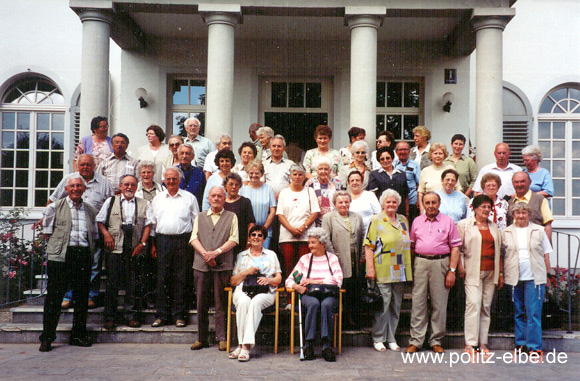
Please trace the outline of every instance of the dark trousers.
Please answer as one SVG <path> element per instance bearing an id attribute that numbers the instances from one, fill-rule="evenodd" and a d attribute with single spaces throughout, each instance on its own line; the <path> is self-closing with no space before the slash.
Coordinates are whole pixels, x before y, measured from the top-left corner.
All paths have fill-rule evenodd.
<path id="1" fill-rule="evenodd" d="M 331 342 L 332 332 L 334 325 L 334 311 L 338 304 L 337 298 L 331 297 L 326 297 L 321 301 L 314 297 L 306 295 L 301 295 L 301 301 L 303 306 L 306 310 L 305 325 L 305 334 L 306 346 L 310 346 L 316 338 L 317 326 L 317 317 L 319 310 L 321 322 L 320 327 L 320 332 L 323 348 L 327 348 L 331 347 Z"/>
<path id="2" fill-rule="evenodd" d="M 194 270 L 194 275 L 198 310 L 198 325 L 199 333 L 198 340 L 202 342 L 207 342 L 209 334 L 209 303 L 210 293 L 213 283 L 213 291 L 215 306 L 215 323 L 216 337 L 217 341 L 226 341 L 225 324 L 225 310 L 227 305 L 226 296 L 224 289 L 227 285 L 231 275 L 231 271 L 211 271 L 205 272 Z"/>
<path id="3" fill-rule="evenodd" d="M 170 310 L 174 320 L 185 319 L 186 278 L 187 268 L 192 266 L 193 263 L 189 260 L 189 255 L 190 247 L 188 242 L 191 234 L 191 232 L 178 235 L 169 235 L 157 234 L 156 238 L 157 242 L 157 277 L 156 300 L 156 318 L 168 321 Z"/>
<path id="4" fill-rule="evenodd" d="M 47 294 L 44 305 L 43 324 L 43 331 L 40 337 L 40 341 L 53 342 L 56 338 L 56 329 L 58 325 L 61 309 L 61 302 L 66 291 L 70 288 L 73 290 L 73 294 L 72 305 L 74 309 L 73 322 L 71 338 L 78 338 L 83 339 L 87 337 L 86 326 L 90 278 L 93 258 L 89 248 L 83 247 L 71 247 L 69 246 L 66 253 L 65 262 L 47 261 L 47 271 L 48 277 Z"/>
<path id="5" fill-rule="evenodd" d="M 416 204 L 409 204 L 409 213 L 408 217 L 409 225 L 408 229 L 410 230 L 411 224 L 412 226 L 413 221 L 420 213 L 420 211 Z"/>

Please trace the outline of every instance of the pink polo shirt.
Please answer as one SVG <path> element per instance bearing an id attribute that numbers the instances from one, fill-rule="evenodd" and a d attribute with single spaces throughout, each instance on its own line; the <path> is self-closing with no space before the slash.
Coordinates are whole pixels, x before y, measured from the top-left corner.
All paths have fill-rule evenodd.
<path id="1" fill-rule="evenodd" d="M 440 255 L 450 253 L 451 248 L 461 246 L 462 241 L 454 222 L 453 219 L 441 213 L 439 213 L 436 217 L 431 220 L 427 218 L 424 214 L 414 219 L 410 234 L 411 241 L 415 243 L 415 252 L 422 255 Z"/>

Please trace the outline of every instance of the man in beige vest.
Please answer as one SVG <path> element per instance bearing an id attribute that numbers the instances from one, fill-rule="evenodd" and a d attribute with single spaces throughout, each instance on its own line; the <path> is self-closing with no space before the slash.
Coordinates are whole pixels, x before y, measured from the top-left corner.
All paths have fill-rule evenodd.
<path id="1" fill-rule="evenodd" d="M 142 318 L 141 313 L 143 305 L 145 265 L 145 260 L 144 256 L 147 252 L 147 242 L 153 222 L 152 209 L 150 203 L 143 199 L 135 197 L 139 179 L 132 175 L 124 175 L 121 179 L 119 186 L 121 195 L 107 199 L 96 218 L 100 232 L 103 237 L 106 253 L 106 265 L 108 273 L 106 290 L 105 317 L 104 328 L 109 329 L 114 329 L 116 324 L 118 300 L 118 293 L 120 286 L 125 289 L 124 303 L 127 325 L 134 328 L 140 327 Z"/>
<path id="2" fill-rule="evenodd" d="M 195 219 L 190 243 L 195 250 L 193 267 L 198 309 L 198 325 L 199 333 L 198 340 L 192 345 L 191 350 L 197 350 L 209 346 L 208 339 L 209 331 L 208 300 L 209 292 L 213 283 L 215 306 L 215 329 L 220 351 L 226 351 L 225 322 L 225 295 L 224 288 L 228 283 L 234 264 L 233 248 L 239 243 L 238 230 L 238 219 L 234 213 L 224 210 L 225 192 L 220 186 L 215 186 L 210 189 L 208 197 L 211 208 L 206 212 L 199 213 Z"/>
<path id="3" fill-rule="evenodd" d="M 86 330 L 89 288 L 93 252 L 98 234 L 95 218 L 97 210 L 83 201 L 82 196 L 86 188 L 86 183 L 78 173 L 69 177 L 65 189 L 67 193 L 67 197 L 50 204 L 45 209 L 43 215 L 43 232 L 48 241 L 46 252 L 48 256 L 47 267 L 48 280 L 47 293 L 44 306 L 43 331 L 40 337 L 41 344 L 39 350 L 44 353 L 52 350 L 51 344 L 56 338 L 56 332 L 61 310 L 61 301 L 70 284 L 73 291 L 73 300 L 72 305 L 74 309 L 73 322 L 69 344 L 82 347 L 91 347 L 91 342 Z"/>

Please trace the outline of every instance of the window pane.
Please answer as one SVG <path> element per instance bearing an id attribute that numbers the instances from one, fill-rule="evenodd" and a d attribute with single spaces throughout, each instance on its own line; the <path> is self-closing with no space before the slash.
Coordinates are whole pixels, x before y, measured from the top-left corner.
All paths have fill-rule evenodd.
<path id="1" fill-rule="evenodd" d="M 0 183 L 1 187 L 12 187 L 14 183 L 13 182 L 13 177 L 14 171 L 10 170 L 2 170 L 0 176 Z"/>
<path id="2" fill-rule="evenodd" d="M 580 177 L 580 160 L 573 160 L 572 165 L 572 176 L 575 177 Z"/>
<path id="3" fill-rule="evenodd" d="M 561 160 L 554 160 L 553 163 L 553 167 L 552 176 L 555 177 L 564 177 L 565 175 L 565 161 Z"/>
<path id="4" fill-rule="evenodd" d="M 3 132 L 2 133 L 2 148 L 14 148 L 15 146 L 14 144 L 15 132 L 5 131 Z"/>
<path id="5" fill-rule="evenodd" d="M 573 199 L 572 204 L 572 213 L 575 217 L 576 216 L 580 215 L 580 199 Z"/>
<path id="6" fill-rule="evenodd" d="M 55 131 L 64 131 L 64 114 L 59 114 L 55 113 L 51 115 L 53 120 L 52 123 L 52 130 Z"/>
<path id="7" fill-rule="evenodd" d="M 385 116 L 383 115 L 377 115 L 376 118 L 376 135 L 377 137 L 380 132 L 385 130 Z"/>
<path id="8" fill-rule="evenodd" d="M 45 206 L 48 201 L 49 192 L 45 190 L 36 190 L 35 193 L 35 206 L 37 207 L 41 207 Z"/>
<path id="9" fill-rule="evenodd" d="M 386 91 L 386 86 L 385 82 L 377 82 L 377 94 L 376 107 L 385 107 Z"/>
<path id="10" fill-rule="evenodd" d="M 572 196 L 577 197 L 579 197 L 580 195 L 580 180 L 573 180 L 572 185 Z"/>
<path id="11" fill-rule="evenodd" d="M 562 114 L 566 112 L 567 112 L 568 106 L 568 102 L 566 101 L 561 101 L 561 102 L 556 104 L 552 111 L 555 114 Z"/>
<path id="12" fill-rule="evenodd" d="M 409 82 L 405 82 L 404 106 L 405 107 L 415 107 L 413 108 L 419 107 L 419 83 Z"/>
<path id="13" fill-rule="evenodd" d="M 287 85 L 285 82 L 279 83 L 281 82 L 273 82 L 271 88 L 272 93 L 271 96 L 271 107 L 287 107 Z"/>
<path id="14" fill-rule="evenodd" d="M 13 199 L 13 191 L 11 190 L 4 189 L 0 190 L 0 206 L 13 206 L 12 197 Z"/>
<path id="15" fill-rule="evenodd" d="M 30 144 L 29 140 L 30 136 L 30 133 L 28 132 L 18 132 L 17 136 L 18 136 L 17 144 L 17 148 L 19 148 L 28 149 Z"/>
<path id="16" fill-rule="evenodd" d="M 575 158 L 580 158 L 580 141 L 573 141 L 572 144 L 572 157 Z"/>
<path id="17" fill-rule="evenodd" d="M 63 177 L 63 172 L 61 171 L 52 171 L 50 175 L 51 179 L 50 180 L 50 188 L 56 188 L 62 179 Z"/>
<path id="18" fill-rule="evenodd" d="M 559 197 L 564 197 L 565 193 L 565 180 L 561 179 L 563 180 L 553 180 L 554 186 L 554 196 Z"/>
<path id="19" fill-rule="evenodd" d="M 541 122 L 539 123 L 538 132 L 538 138 L 541 139 L 550 139 L 550 123 L 548 122 Z"/>
<path id="20" fill-rule="evenodd" d="M 174 135 L 188 136 L 184 128 L 184 123 L 187 118 L 188 118 L 188 113 L 182 112 L 174 112 L 173 115 L 172 119 L 173 125 L 172 130 Z"/>
<path id="21" fill-rule="evenodd" d="M 60 150 L 64 149 L 64 133 L 52 133 L 52 143 L 51 148 Z"/>
<path id="22" fill-rule="evenodd" d="M 49 168 L 49 153 L 47 152 L 37 152 L 36 155 L 36 168 Z"/>
<path id="23" fill-rule="evenodd" d="M 18 127 L 16 127 L 20 130 L 29 130 L 30 128 L 30 113 L 18 113 Z"/>
<path id="24" fill-rule="evenodd" d="M 28 177 L 29 173 L 28 171 L 24 171 L 18 170 L 20 171 L 16 171 L 16 187 L 28 187 Z"/>
<path id="25" fill-rule="evenodd" d="M 49 133 L 47 132 L 45 133 L 37 133 L 37 149 L 49 149 Z"/>
<path id="26" fill-rule="evenodd" d="M 48 187 L 48 176 L 49 172 L 47 171 L 37 171 L 35 175 L 35 187 L 40 188 L 44 188 Z"/>
<path id="27" fill-rule="evenodd" d="M 567 88 L 562 88 L 551 93 L 550 96 L 552 98 L 557 102 L 567 97 Z"/>
<path id="28" fill-rule="evenodd" d="M 322 95 L 321 92 L 321 83 L 306 83 L 306 108 L 320 108 L 321 106 Z"/>
<path id="29" fill-rule="evenodd" d="M 387 107 L 402 107 L 402 83 L 398 82 L 389 82 L 387 85 Z"/>
<path id="30" fill-rule="evenodd" d="M 387 127 L 386 129 L 394 134 L 395 138 L 397 138 L 401 136 L 402 132 L 402 116 L 400 115 L 387 115 Z"/>
<path id="31" fill-rule="evenodd" d="M 565 205 L 564 199 L 552 199 L 552 211 L 554 215 L 564 215 L 565 213 L 565 209 L 564 205 Z"/>
<path id="32" fill-rule="evenodd" d="M 569 111 L 573 113 L 580 113 L 580 111 L 579 102 L 575 100 L 569 100 L 570 105 L 570 109 Z"/>
<path id="33" fill-rule="evenodd" d="M 573 122 L 572 125 L 572 138 L 575 139 L 580 139 L 580 123 L 578 122 Z"/>
<path id="34" fill-rule="evenodd" d="M 50 128 L 50 114 L 46 113 L 38 113 L 37 116 L 37 129 L 40 130 L 49 130 Z"/>
<path id="35" fill-rule="evenodd" d="M 12 168 L 14 165 L 14 151 L 10 151 L 4 150 L 2 153 L 1 167 L 4 168 Z"/>
<path id="36" fill-rule="evenodd" d="M 408 140 L 413 139 L 413 134 L 412 130 L 417 126 L 419 125 L 419 116 L 417 115 L 405 115 L 404 118 L 404 126 L 403 135 L 404 133 L 403 139 Z M 398 136 L 395 137 L 398 138 Z"/>
<path id="37" fill-rule="evenodd" d="M 16 167 L 19 168 L 30 168 L 29 157 L 29 151 L 17 151 L 16 156 Z"/>
<path id="38" fill-rule="evenodd" d="M 63 153 L 61 152 L 52 152 L 51 155 L 51 168 L 63 168 Z"/>
<path id="39" fill-rule="evenodd" d="M 552 145 L 553 149 L 552 156 L 554 158 L 564 158 L 565 156 L 565 142 L 553 142 Z"/>
<path id="40" fill-rule="evenodd" d="M 2 115 L 2 129 L 15 129 L 16 114 L 12 112 L 4 112 Z"/>
<path id="41" fill-rule="evenodd" d="M 297 108 L 304 108 L 304 83 L 290 83 L 289 86 L 289 98 L 288 96 L 289 103 L 288 107 Z"/>
<path id="42" fill-rule="evenodd" d="M 580 90 L 578 89 L 573 88 L 569 88 L 569 98 L 573 99 L 580 100 Z"/>
<path id="43" fill-rule="evenodd" d="M 539 142 L 539 145 L 542 153 L 544 157 L 548 158 L 551 157 L 551 147 L 550 142 Z"/>
<path id="44" fill-rule="evenodd" d="M 188 80 L 174 80 L 173 85 L 173 105 L 188 105 Z"/>
<path id="45" fill-rule="evenodd" d="M 16 190 L 15 193 L 15 201 L 14 205 L 17 206 L 27 206 L 28 204 L 28 191 L 26 190 Z"/>
<path id="46" fill-rule="evenodd" d="M 554 122 L 553 125 L 553 131 L 552 129 L 553 135 L 552 139 L 565 139 L 565 123 L 563 122 Z"/>
<path id="47" fill-rule="evenodd" d="M 190 90 L 190 104 L 195 105 L 205 105 L 206 101 L 206 94 L 205 81 L 198 81 L 192 80 Z"/>
<path id="48" fill-rule="evenodd" d="M 542 113 L 551 113 L 552 107 L 553 107 L 555 103 L 549 98 L 546 98 L 542 104 L 539 112 Z"/>

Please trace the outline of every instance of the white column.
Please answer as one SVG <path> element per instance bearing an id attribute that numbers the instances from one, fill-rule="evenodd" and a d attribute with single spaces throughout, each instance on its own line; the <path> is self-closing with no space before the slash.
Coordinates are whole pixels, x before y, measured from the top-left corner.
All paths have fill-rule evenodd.
<path id="1" fill-rule="evenodd" d="M 89 9 L 80 11 L 79 16 L 83 26 L 82 43 L 81 74 L 81 106 L 80 137 L 90 135 L 90 120 L 96 116 L 103 116 L 108 117 L 109 111 L 109 62 L 110 28 L 112 17 L 109 12 Z"/>
<path id="2" fill-rule="evenodd" d="M 495 145 L 503 140 L 503 70 L 502 66 L 503 60 L 502 50 L 503 46 L 502 33 L 508 21 L 502 17 L 489 16 L 473 18 L 473 23 L 476 34 L 476 132 L 477 164 L 479 168 L 487 164 L 495 162 L 495 158 L 493 154 Z"/>
<path id="3" fill-rule="evenodd" d="M 377 71 L 377 36 L 378 28 L 382 22 L 382 17 L 374 15 L 358 15 L 348 17 L 348 25 L 351 30 L 350 85 L 350 125 L 348 128 L 355 126 L 366 129 L 366 141 L 370 147 L 375 147 L 376 135 L 376 93 Z"/>
<path id="4" fill-rule="evenodd" d="M 208 26 L 208 57 L 207 76 L 206 99 L 207 104 L 205 135 L 212 140 L 222 133 L 227 133 L 233 136 L 233 104 L 234 82 L 234 31 L 239 18 L 238 14 L 219 12 L 210 12 L 203 15 L 205 21 Z"/>

